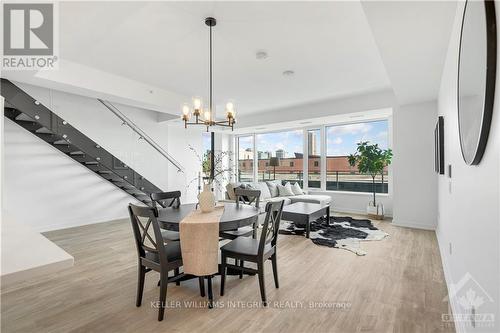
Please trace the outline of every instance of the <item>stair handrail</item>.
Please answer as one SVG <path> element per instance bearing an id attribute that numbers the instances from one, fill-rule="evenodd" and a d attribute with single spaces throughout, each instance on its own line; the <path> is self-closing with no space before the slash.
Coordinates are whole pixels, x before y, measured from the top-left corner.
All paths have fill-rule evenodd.
<path id="1" fill-rule="evenodd" d="M 98 101 L 102 103 L 103 105 L 120 119 L 124 125 L 126 125 L 129 127 L 150 145 L 163 156 L 175 166 L 179 172 L 184 172 L 184 169 L 181 164 L 166 151 L 157 143 L 146 133 L 124 114 L 110 102 L 98 98 Z"/>

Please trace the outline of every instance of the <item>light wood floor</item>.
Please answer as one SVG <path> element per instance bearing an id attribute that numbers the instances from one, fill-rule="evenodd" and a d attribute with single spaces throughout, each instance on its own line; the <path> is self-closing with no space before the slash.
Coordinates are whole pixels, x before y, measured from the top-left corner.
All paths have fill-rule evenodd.
<path id="1" fill-rule="evenodd" d="M 280 289 L 274 288 L 270 262 L 266 268 L 266 289 L 270 304 L 268 308 L 256 308 L 254 303 L 260 300 L 257 277 L 245 277 L 242 281 L 235 277 L 228 277 L 225 297 L 217 297 L 219 308 L 209 310 L 200 296 L 197 281 L 182 282 L 181 286 L 169 285 L 167 298 L 171 303 L 163 322 L 158 322 L 154 302 L 158 299 L 157 274 L 152 272 L 147 275 L 142 308 L 135 308 L 136 276 L 136 254 L 129 221 L 123 220 L 51 232 L 45 235 L 75 257 L 75 266 L 63 272 L 2 290 L 1 299 L 1 332 L 260 332 L 448 332 L 454 330 L 442 324 L 441 314 L 448 311 L 447 303 L 442 301 L 447 293 L 436 239 L 433 232 L 395 227 L 386 221 L 374 223 L 390 235 L 386 240 L 362 243 L 369 253 L 361 258 L 348 251 L 317 246 L 303 237 L 280 235 L 278 257 Z M 312 301 L 319 305 L 345 305 L 344 309 L 310 307 Z M 214 287 L 217 295 L 219 291 L 219 276 Z"/>

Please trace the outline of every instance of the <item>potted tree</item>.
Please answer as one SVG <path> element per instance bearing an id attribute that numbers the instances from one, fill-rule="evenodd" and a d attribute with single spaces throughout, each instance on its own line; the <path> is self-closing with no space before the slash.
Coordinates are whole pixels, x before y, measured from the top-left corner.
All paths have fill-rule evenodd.
<path id="1" fill-rule="evenodd" d="M 367 141 L 358 143 L 356 152 L 348 157 L 349 164 L 354 167 L 357 166 L 359 173 L 368 174 L 372 177 L 372 183 L 373 201 L 370 201 L 367 207 L 367 212 L 370 218 L 379 219 L 383 219 L 384 213 L 383 204 L 376 202 L 376 189 L 375 180 L 376 176 L 383 173 L 385 167 L 390 164 L 393 156 L 392 150 L 390 149 L 383 150 L 376 144 L 371 144 Z"/>

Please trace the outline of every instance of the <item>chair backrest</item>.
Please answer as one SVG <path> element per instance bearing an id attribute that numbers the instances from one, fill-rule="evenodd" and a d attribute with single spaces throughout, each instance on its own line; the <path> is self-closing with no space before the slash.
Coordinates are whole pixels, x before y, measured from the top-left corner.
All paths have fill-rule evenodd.
<path id="1" fill-rule="evenodd" d="M 151 193 L 151 199 L 153 204 L 154 205 L 152 206 L 157 208 L 157 204 L 164 208 L 170 207 L 174 207 L 177 208 L 181 205 L 180 201 L 181 193 L 180 191 L 170 191 L 172 192 L 167 192 Z"/>
<path id="2" fill-rule="evenodd" d="M 161 265 L 168 263 L 167 254 L 165 250 L 162 234 L 157 220 L 158 214 L 157 208 L 151 207 L 145 207 L 129 204 L 128 208 L 130 217 L 138 255 L 141 259 L 146 257 L 146 252 L 149 252 L 158 255 L 159 260 Z"/>
<path id="3" fill-rule="evenodd" d="M 269 244 L 272 246 L 276 246 L 279 229 L 284 202 L 282 199 L 281 201 L 271 202 L 266 203 L 266 214 L 264 222 L 262 226 L 262 231 L 259 243 L 259 247 L 258 251 L 259 255 L 263 254 L 265 246 Z"/>
<path id="4" fill-rule="evenodd" d="M 255 207 L 259 208 L 261 191 L 259 190 L 237 188 L 234 190 L 235 194 L 235 201 L 238 206 L 241 202 L 242 203 L 250 205 L 254 204 L 256 206 Z"/>

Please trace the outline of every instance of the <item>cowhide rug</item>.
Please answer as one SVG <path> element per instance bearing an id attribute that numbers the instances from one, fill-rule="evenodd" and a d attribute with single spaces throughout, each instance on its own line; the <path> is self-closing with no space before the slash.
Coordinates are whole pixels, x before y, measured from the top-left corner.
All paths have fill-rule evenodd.
<path id="1" fill-rule="evenodd" d="M 381 240 L 388 236 L 388 234 L 374 226 L 370 220 L 366 219 L 361 220 L 348 217 L 342 217 L 332 216 L 330 219 L 330 226 L 325 224 L 327 218 L 321 218 L 316 221 L 311 223 L 310 230 L 310 238 L 314 244 L 343 249 L 353 252 L 362 257 L 368 253 L 361 248 L 360 241 L 366 241 Z M 282 220 L 280 227 L 280 234 L 295 235 L 305 236 L 305 225 L 296 226 L 293 222 Z"/>

